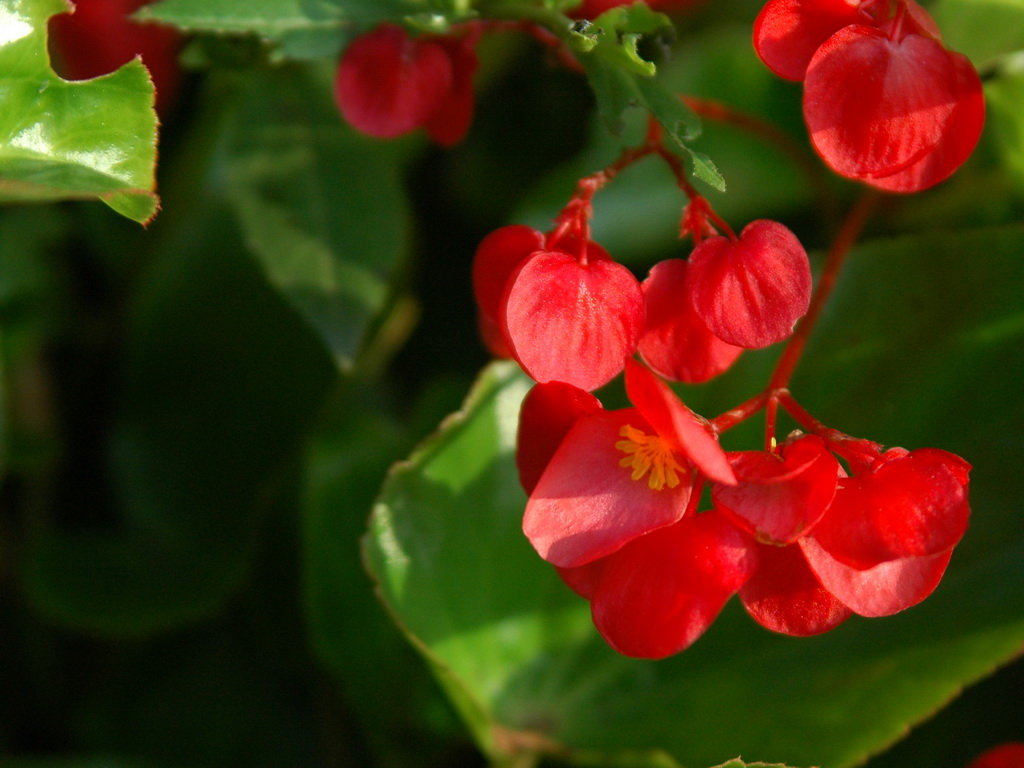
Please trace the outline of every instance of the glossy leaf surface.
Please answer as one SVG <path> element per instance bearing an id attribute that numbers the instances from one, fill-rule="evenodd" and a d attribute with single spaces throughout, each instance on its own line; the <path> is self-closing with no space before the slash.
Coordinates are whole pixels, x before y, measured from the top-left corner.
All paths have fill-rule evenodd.
<path id="1" fill-rule="evenodd" d="M 46 44 L 46 26 L 48 17 L 68 10 L 64 0 L 0 0 L 0 202 L 34 202 L 67 199 L 99 199 L 126 217 L 145 223 L 158 209 L 154 175 L 156 159 L 156 116 L 153 108 L 154 91 L 145 68 L 137 61 L 95 81 L 69 82 L 58 77 L 50 67 Z"/>

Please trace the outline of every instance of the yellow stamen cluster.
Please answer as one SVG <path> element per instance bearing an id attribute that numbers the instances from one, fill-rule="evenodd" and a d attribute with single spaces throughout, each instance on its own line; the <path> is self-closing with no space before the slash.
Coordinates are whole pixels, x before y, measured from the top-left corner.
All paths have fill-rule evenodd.
<path id="1" fill-rule="evenodd" d="M 631 480 L 639 480 L 649 472 L 648 485 L 653 490 L 661 490 L 665 487 L 674 488 L 680 484 L 681 476 L 685 477 L 687 470 L 677 462 L 671 448 L 663 439 L 655 435 L 648 435 L 642 431 L 626 424 L 621 429 L 619 435 L 626 439 L 616 442 L 615 448 L 627 454 L 618 464 L 623 467 L 632 469 Z"/>

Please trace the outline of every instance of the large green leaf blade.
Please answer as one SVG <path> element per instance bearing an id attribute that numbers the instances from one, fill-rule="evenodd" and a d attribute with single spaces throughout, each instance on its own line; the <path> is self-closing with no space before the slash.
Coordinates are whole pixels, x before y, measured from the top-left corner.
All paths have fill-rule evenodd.
<path id="1" fill-rule="evenodd" d="M 599 759 L 610 765 L 716 765 L 735 755 L 796 765 L 851 766 L 884 749 L 970 684 L 1016 656 L 1024 644 L 1024 538 L 1015 514 L 1023 480 L 1005 469 L 1007 451 L 1018 451 L 1024 415 L 1015 371 L 1024 370 L 1019 294 L 1024 280 L 1024 227 L 884 241 L 858 248 L 793 391 L 829 423 L 863 436 L 913 447 L 930 445 L 960 452 L 974 464 L 974 523 L 943 584 L 927 602 L 898 616 L 875 621 L 856 617 L 826 636 L 800 639 L 774 635 L 755 626 L 734 602 L 698 644 L 662 663 L 625 659 L 608 649 L 589 626 L 587 606 L 563 587 L 551 569 L 537 559 L 519 531 L 523 501 L 512 461 L 516 411 L 527 382 L 505 364 L 487 370 L 465 410 L 446 424 L 436 438 L 393 472 L 381 495 L 366 543 L 366 559 L 386 603 L 459 705 L 484 749 L 496 754 L 538 749 L 584 764 Z M 715 403 L 714 387 L 701 390 L 709 414 L 736 403 Z M 747 381 L 750 395 L 765 381 L 759 376 Z"/>
<path id="2" fill-rule="evenodd" d="M 100 199 L 119 213 L 140 222 L 147 222 L 158 210 L 154 176 L 156 157 L 156 121 L 153 86 L 143 65 L 135 60 L 110 75 L 87 82 L 64 82 L 50 69 L 46 46 L 46 25 L 48 17 L 68 10 L 64 0 L 0 0 L 0 201 L 46 201 L 62 199 Z"/>
<path id="3" fill-rule="evenodd" d="M 361 347 L 369 326 L 390 296 L 390 283 L 405 251 L 407 236 L 407 207 L 401 181 L 401 148 L 390 144 L 371 144 L 344 126 L 332 100 L 329 79 L 291 68 L 278 72 L 258 73 L 247 83 L 245 93 L 225 133 L 223 148 L 227 196 L 241 223 L 247 241 L 270 281 L 319 335 L 342 368 L 350 367 Z"/>

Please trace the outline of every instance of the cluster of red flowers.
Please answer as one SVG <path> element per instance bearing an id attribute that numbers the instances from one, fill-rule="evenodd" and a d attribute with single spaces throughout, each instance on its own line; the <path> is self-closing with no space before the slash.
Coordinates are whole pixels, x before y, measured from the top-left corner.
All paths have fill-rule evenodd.
<path id="1" fill-rule="evenodd" d="M 804 314 L 818 312 L 827 290 L 814 299 L 808 255 L 795 235 L 778 221 L 754 220 L 737 235 L 693 188 L 679 159 L 665 148 L 653 121 L 647 139 L 603 171 L 583 179 L 548 233 L 520 225 L 502 227 L 484 239 L 474 256 L 473 277 L 481 335 L 494 355 L 513 358 L 537 383 L 522 404 L 516 460 L 528 498 L 522 527 L 531 544 L 572 589 L 590 601 L 594 623 L 611 646 L 629 656 L 659 658 L 684 650 L 704 632 L 736 592 L 751 618 L 769 629 L 794 636 L 830 631 L 853 614 L 871 617 L 893 614 L 920 602 L 935 589 L 969 521 L 967 462 L 939 449 L 891 449 L 829 429 L 804 410 L 786 388 L 806 337 L 793 341 L 763 394 L 711 421 L 688 410 L 665 381 L 704 382 L 727 370 L 743 351 L 786 341 Z M 813 144 L 833 170 L 888 191 L 911 192 L 939 183 L 966 159 L 978 139 L 984 117 L 979 79 L 967 59 L 943 48 L 933 21 L 911 0 L 770 0 L 757 21 L 754 47 L 775 73 L 805 83 L 804 109 Z M 385 24 L 356 39 L 342 56 L 336 82 L 337 105 L 356 129 L 387 138 L 422 127 L 442 146 L 459 142 L 472 120 L 476 41 L 488 25 L 472 21 L 445 35 L 410 36 L 402 27 Z M 651 155 L 667 163 L 689 199 L 680 228 L 696 245 L 687 258 L 660 262 L 642 283 L 590 237 L 593 196 L 624 167 Z M 718 434 L 762 410 L 766 413 L 765 451 L 725 452 Z M 631 408 L 607 411 L 592 393 L 623 372 Z M 777 442 L 776 420 L 780 407 L 802 428 Z M 595 14 L 622 2 L 586 0 L 577 13 Z M 697 510 L 708 487 L 713 509 Z"/>
<path id="2" fill-rule="evenodd" d="M 804 82 L 804 115 L 814 147 L 826 163 L 839 174 L 891 192 L 916 192 L 943 181 L 968 158 L 978 141 L 984 122 L 984 103 L 981 82 L 969 59 L 944 47 L 935 21 L 913 0 L 769 0 L 758 17 L 754 29 L 754 47 L 765 64 L 780 77 Z"/>
<path id="3" fill-rule="evenodd" d="M 782 634 L 811 635 L 830 630 L 854 614 L 883 617 L 918 603 L 935 589 L 968 522 L 968 463 L 938 449 L 904 450 L 849 437 L 816 422 L 780 384 L 772 387 L 740 416 L 730 413 L 710 422 L 689 410 L 662 379 L 704 381 L 724 371 L 744 348 L 762 347 L 786 339 L 810 305 L 811 277 L 807 256 L 796 237 L 777 221 L 756 221 L 737 236 L 679 176 L 691 199 L 682 224 L 698 243 L 688 258 L 657 263 L 643 284 L 589 237 L 592 194 L 626 164 L 659 151 L 654 137 L 646 145 L 604 171 L 584 179 L 548 234 L 520 225 L 503 227 L 485 238 L 476 252 L 473 275 L 481 332 L 492 353 L 514 358 L 537 383 L 523 402 L 516 455 L 521 481 L 529 496 L 522 529 L 541 557 L 553 564 L 569 586 L 590 601 L 595 624 L 611 646 L 627 655 L 657 659 L 680 651 L 702 635 L 734 592 L 757 623 Z M 777 445 L 772 424 L 768 451 L 725 452 L 718 443 L 718 433 L 767 406 L 771 399 L 806 429 Z M 608 411 L 592 393 L 623 371 L 632 408 Z M 710 484 L 713 509 L 697 513 L 704 486 Z M 633 360 L 638 352 L 649 368 Z"/>

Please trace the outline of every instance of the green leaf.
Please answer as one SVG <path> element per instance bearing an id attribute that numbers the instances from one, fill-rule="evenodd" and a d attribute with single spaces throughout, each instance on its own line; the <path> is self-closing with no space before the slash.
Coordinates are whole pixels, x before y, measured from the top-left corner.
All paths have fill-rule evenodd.
<path id="1" fill-rule="evenodd" d="M 923 605 L 880 621 L 855 617 L 834 631 L 816 638 L 788 638 L 754 626 L 734 601 L 698 644 L 662 663 L 626 659 L 607 648 L 590 625 L 587 608 L 534 553 L 519 530 L 524 500 L 512 461 L 517 409 L 529 382 L 508 363 L 488 368 L 462 411 L 388 478 L 372 519 L 364 554 L 386 604 L 433 668 L 486 752 L 496 758 L 523 751 L 549 752 L 572 762 L 611 765 L 717 765 L 736 754 L 798 765 L 854 766 L 888 746 L 970 684 L 1016 656 L 1024 642 L 1024 542 L 1016 513 L 1024 482 L 1005 462 L 1019 451 L 1024 404 L 1019 395 L 1024 359 L 1024 320 L 1018 299 L 1024 282 L 1024 226 L 952 234 L 946 233 L 867 244 L 856 250 L 792 391 L 828 424 L 852 433 L 907 447 L 935 446 L 960 453 L 973 463 L 973 524 L 940 588 Z M 691 401 L 709 415 L 734 405 L 737 386 L 747 397 L 764 386 L 763 364 L 717 386 L 693 389 Z"/>
<path id="2" fill-rule="evenodd" d="M 271 282 L 321 337 L 341 368 L 349 369 L 361 347 L 368 327 L 390 296 L 390 284 L 406 248 L 408 215 L 401 178 L 402 146 L 386 142 L 373 143 L 344 126 L 332 100 L 329 77 L 316 77 L 295 68 L 254 74 L 245 85 L 241 101 L 226 129 L 222 150 L 228 197 L 242 225 L 247 242 Z"/>
<path id="3" fill-rule="evenodd" d="M 691 150 L 689 153 L 692 160 L 694 176 L 708 184 L 718 191 L 724 193 L 726 190 L 726 184 L 724 179 L 711 159 L 703 153 Z"/>
<path id="4" fill-rule="evenodd" d="M 989 109 L 989 117 L 998 149 L 1008 171 L 1016 181 L 1017 188 L 1024 191 L 1024 71 L 1016 71 L 990 80 L 985 85 L 985 93 Z"/>
<path id="5" fill-rule="evenodd" d="M 69 9 L 64 0 L 0 0 L 0 202 L 48 201 L 64 199 L 100 199 L 120 214 L 145 224 L 157 211 L 158 199 L 155 193 L 156 127 L 153 86 L 143 65 L 135 60 L 111 74 L 89 82 L 64 82 L 50 68 L 46 44 L 46 19 Z"/>
<path id="6" fill-rule="evenodd" d="M 986 67 L 1005 55 L 1024 49 L 1024 0 L 940 0 L 934 8 L 934 16 L 942 31 L 945 44 L 951 49 L 965 54 L 980 68 Z"/>
<path id="7" fill-rule="evenodd" d="M 158 21 L 176 26 L 184 31 L 257 35 L 277 45 L 282 56 L 297 59 L 315 59 L 334 56 L 352 36 L 383 21 L 416 23 L 418 13 L 422 18 L 420 26 L 433 22 L 447 24 L 449 16 L 456 19 L 463 14 L 454 0 L 440 7 L 435 5 L 426 6 L 422 0 L 245 0 L 163 0 L 143 8 L 136 14 L 140 19 Z"/>

